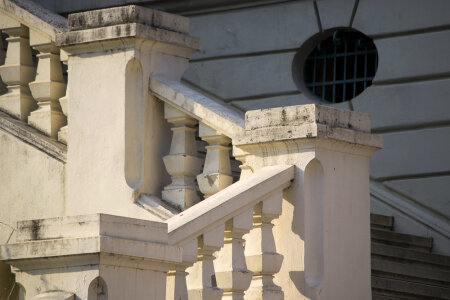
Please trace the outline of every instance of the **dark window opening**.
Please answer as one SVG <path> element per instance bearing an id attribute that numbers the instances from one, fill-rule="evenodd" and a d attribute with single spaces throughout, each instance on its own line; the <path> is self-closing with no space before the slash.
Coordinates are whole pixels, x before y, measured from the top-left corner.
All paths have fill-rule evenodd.
<path id="1" fill-rule="evenodd" d="M 307 88 L 314 94 L 323 100 L 334 103 L 338 103 L 350 100 L 358 95 L 371 85 L 377 69 L 378 61 L 378 56 L 376 48 L 373 42 L 370 38 L 359 32 L 347 31 L 343 31 L 337 30 L 331 36 L 318 44 L 313 50 L 306 60 L 304 70 L 304 78 Z"/>

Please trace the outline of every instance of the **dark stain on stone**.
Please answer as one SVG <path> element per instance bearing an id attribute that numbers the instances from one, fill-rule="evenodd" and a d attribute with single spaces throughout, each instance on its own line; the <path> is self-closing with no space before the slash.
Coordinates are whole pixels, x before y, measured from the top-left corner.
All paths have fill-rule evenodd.
<path id="1" fill-rule="evenodd" d="M 282 109 L 281 114 L 282 123 L 288 122 L 287 121 L 287 117 L 285 109 Z"/>
<path id="2" fill-rule="evenodd" d="M 125 29 L 124 27 L 125 33 L 125 35 L 128 36 L 131 34 L 131 26 L 130 24 L 126 24 Z"/>
<path id="3" fill-rule="evenodd" d="M 32 220 L 31 233 L 32 240 L 39 240 L 40 230 L 40 221 L 38 220 Z"/>

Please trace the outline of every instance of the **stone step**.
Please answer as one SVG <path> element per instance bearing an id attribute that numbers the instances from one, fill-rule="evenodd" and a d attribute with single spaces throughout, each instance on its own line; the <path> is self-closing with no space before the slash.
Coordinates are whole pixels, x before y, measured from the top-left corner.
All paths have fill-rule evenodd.
<path id="1" fill-rule="evenodd" d="M 380 243 L 412 249 L 419 251 L 430 252 L 431 250 L 433 241 L 432 238 L 426 237 L 414 236 L 416 235 L 403 234 L 384 230 L 376 229 L 371 229 L 371 238 L 372 242 Z"/>
<path id="2" fill-rule="evenodd" d="M 377 229 L 392 230 L 393 226 L 394 218 L 391 216 L 387 216 L 376 214 L 371 214 L 370 217 L 371 228 L 373 229 Z"/>
<path id="3" fill-rule="evenodd" d="M 372 258 L 371 262 L 372 264 L 372 276 L 378 276 L 380 277 L 396 279 L 438 286 L 450 286 L 450 269 L 445 270 L 436 268 L 425 267 L 421 267 L 408 263 L 393 262 L 389 260 L 376 258 Z"/>
<path id="4" fill-rule="evenodd" d="M 379 295 L 385 295 L 391 297 L 397 293 L 399 297 L 405 297 L 403 298 L 396 298 L 399 299 L 450 299 L 450 289 L 446 287 L 441 287 L 417 283 L 403 280 L 380 277 L 376 276 L 372 276 L 372 289 Z M 390 299 L 396 299 L 395 297 Z"/>
<path id="5" fill-rule="evenodd" d="M 396 261 L 421 265 L 425 265 L 431 267 L 446 269 L 450 270 L 450 257 L 436 254 L 422 252 L 404 248 L 400 247 L 392 246 L 373 242 L 371 245 L 371 251 L 372 257 L 377 258 L 381 258 L 381 257 L 392 260 L 396 260 Z"/>
<path id="6" fill-rule="evenodd" d="M 394 295 L 396 296 L 389 295 L 385 295 L 383 290 L 378 293 L 377 291 L 373 291 L 372 296 L 372 300 L 397 300 L 404 299 L 408 299 L 410 298 L 405 298 L 400 296 Z"/>

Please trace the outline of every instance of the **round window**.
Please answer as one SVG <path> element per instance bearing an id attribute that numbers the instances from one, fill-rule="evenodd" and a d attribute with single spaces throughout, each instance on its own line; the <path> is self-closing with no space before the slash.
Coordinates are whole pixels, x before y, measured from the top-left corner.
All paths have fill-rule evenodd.
<path id="1" fill-rule="evenodd" d="M 303 76 L 304 84 L 308 89 L 312 93 L 323 100 L 333 103 L 338 103 L 350 100 L 358 95 L 371 85 L 377 69 L 378 61 L 378 56 L 376 48 L 372 40 L 368 37 L 360 32 L 340 30 L 336 30 L 327 38 L 317 44 L 307 58 L 304 64 Z"/>

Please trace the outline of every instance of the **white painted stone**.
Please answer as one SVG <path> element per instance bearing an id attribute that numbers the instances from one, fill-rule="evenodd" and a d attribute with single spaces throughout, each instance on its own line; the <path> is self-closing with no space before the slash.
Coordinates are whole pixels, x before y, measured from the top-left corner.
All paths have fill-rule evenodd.
<path id="1" fill-rule="evenodd" d="M 159 75 L 157 76 L 152 76 L 150 80 L 150 89 L 153 95 L 174 107 L 227 136 L 232 138 L 243 130 L 244 124 L 244 119 L 243 115 L 209 98 L 181 83 L 175 80 Z"/>
<path id="2" fill-rule="evenodd" d="M 72 215 L 100 212 L 155 220 L 159 218 L 135 203 L 141 194 L 160 196 L 162 188 L 168 180 L 161 157 L 167 152 L 170 141 L 169 128 L 163 116 L 162 103 L 149 95 L 146 80 L 153 73 L 163 74 L 173 79 L 178 79 L 187 66 L 187 59 L 195 50 L 199 41 L 183 34 L 141 24 L 131 18 L 126 24 L 72 31 L 57 36 L 57 43 L 67 53 L 70 77 L 80 80 L 69 80 L 67 97 L 74 100 L 68 102 L 70 128 L 67 141 L 71 145 L 68 151 L 67 176 L 67 214 Z M 135 29 L 124 30 L 128 26 Z M 83 43 L 94 40 L 96 43 Z M 98 193 L 99 189 L 105 192 Z"/>
<path id="3" fill-rule="evenodd" d="M 285 107 L 286 113 L 282 114 L 282 109 L 267 110 L 267 115 L 273 116 L 273 120 L 263 128 L 245 131 L 247 138 L 237 139 L 233 149 L 234 155 L 243 160 L 250 170 L 254 172 L 267 166 L 283 164 L 295 164 L 295 179 L 290 188 L 284 192 L 281 217 L 274 221 L 273 234 L 277 251 L 284 257 L 280 272 L 276 272 L 274 282 L 281 287 L 286 299 L 312 298 L 317 299 L 371 299 L 370 276 L 369 180 L 369 157 L 381 146 L 382 138 L 357 130 L 358 126 L 345 129 L 334 125 L 342 126 L 348 112 L 336 110 L 321 122 L 330 122 L 329 129 L 320 131 L 316 137 L 312 134 L 302 134 L 294 130 L 289 138 L 281 134 L 304 125 L 288 126 L 288 116 L 295 116 L 296 107 Z M 358 130 L 370 128 L 367 116 L 360 115 L 363 126 Z M 245 125 L 250 128 L 257 126 L 259 120 L 255 118 Z M 341 138 L 353 131 L 353 139 Z M 358 247 L 353 247 L 354 240 L 358 240 Z M 341 129 L 347 133 L 339 138 Z M 253 176 L 247 174 L 243 181 Z M 304 112 L 304 117 L 308 121 L 308 114 Z M 298 114 L 298 120 L 302 120 L 302 114 Z M 360 134 L 365 134 L 364 138 L 356 137 Z M 335 137 L 329 136 L 332 131 Z M 321 126 L 314 121 L 315 126 Z M 248 240 L 248 246 L 253 244 Z"/>
<path id="4" fill-rule="evenodd" d="M 29 86 L 34 99 L 36 100 L 39 106 L 37 110 L 32 112 L 28 120 L 29 124 L 56 139 L 60 128 L 66 124 L 66 118 L 63 114 L 58 100 L 66 94 L 66 84 L 63 77 L 59 54 L 59 50 L 51 40 L 41 38 L 40 34 L 31 29 L 31 46 L 40 53 L 37 55 L 38 63 L 37 72 L 34 81 L 29 83 Z M 35 41 L 32 40 L 34 36 Z"/>
<path id="5" fill-rule="evenodd" d="M 15 24 L 6 25 L 1 26 L 2 32 L 8 35 L 7 39 L 8 44 L 5 61 L 4 65 L 0 66 L 0 73 L 2 80 L 7 86 L 8 90 L 7 93 L 0 96 L 0 109 L 26 122 L 30 113 L 36 108 L 36 104 L 31 96 L 28 83 L 32 81 L 35 75 L 36 69 L 33 64 L 31 50 L 29 42 L 29 29 L 19 23 Z M 5 15 L 1 18 L 7 18 Z M 10 21 L 14 23 L 17 21 Z"/>
<path id="6" fill-rule="evenodd" d="M 92 292 L 105 294 L 108 299 L 124 299 L 125 295 L 137 299 L 148 298 L 164 300 L 166 275 L 170 265 L 181 262 L 182 254 L 181 248 L 167 245 L 167 224 L 98 214 L 90 216 L 80 216 L 39 221 L 40 224 L 50 225 L 37 229 L 43 231 L 42 235 L 34 240 L 0 246 L 0 259 L 12 265 L 18 283 L 25 288 L 27 299 L 71 299 L 67 293 L 59 293 L 56 291 L 69 291 L 79 299 L 92 299 Z M 61 228 L 59 237 L 53 237 L 52 226 L 57 227 Z M 128 236 L 130 229 L 137 226 L 139 230 L 132 236 Z M 86 221 L 96 230 L 85 231 Z M 97 286 L 102 285 L 102 290 L 93 289 L 92 284 Z M 19 231 L 28 231 L 28 227 L 19 227 Z M 86 237 L 72 237 L 77 232 Z M 27 234 L 20 232 L 19 236 Z M 47 228 L 50 232 L 46 233 Z"/>
<path id="7" fill-rule="evenodd" d="M 233 183 L 233 179 L 231 171 L 230 156 L 230 151 L 231 147 L 227 146 L 231 143 L 231 139 L 208 126 L 200 122 L 199 127 L 199 136 L 209 144 L 205 147 L 207 152 L 204 164 L 203 172 L 197 176 L 197 180 L 200 190 L 206 198 L 222 190 Z"/>
<path id="8" fill-rule="evenodd" d="M 169 154 L 163 157 L 163 160 L 167 171 L 171 176 L 172 181 L 169 186 L 165 186 L 162 192 L 162 199 L 176 207 L 181 211 L 198 203 L 200 200 L 197 187 L 194 181 L 196 175 L 200 173 L 203 161 L 198 155 L 195 138 L 195 134 L 197 121 L 189 116 L 166 103 L 164 109 L 164 114 L 167 121 L 173 125 L 172 129 L 172 140 Z"/>

